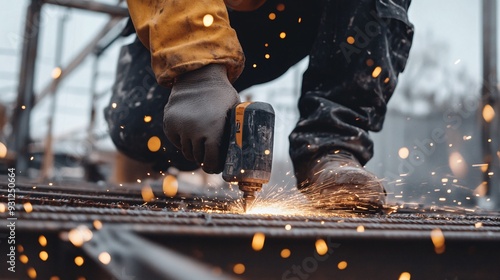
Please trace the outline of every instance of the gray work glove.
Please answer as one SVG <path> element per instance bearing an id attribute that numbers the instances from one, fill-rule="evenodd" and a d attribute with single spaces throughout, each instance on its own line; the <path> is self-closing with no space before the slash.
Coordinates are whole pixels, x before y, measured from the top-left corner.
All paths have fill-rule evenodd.
<path id="1" fill-rule="evenodd" d="M 223 169 L 227 150 L 228 132 L 226 126 L 228 113 L 234 106 L 240 102 L 239 95 L 228 80 L 225 65 L 211 64 L 194 71 L 189 72 L 178 77 L 173 86 L 169 100 L 164 110 L 164 131 L 168 139 L 181 150 L 186 159 L 197 162 L 206 173 L 220 173 Z"/>

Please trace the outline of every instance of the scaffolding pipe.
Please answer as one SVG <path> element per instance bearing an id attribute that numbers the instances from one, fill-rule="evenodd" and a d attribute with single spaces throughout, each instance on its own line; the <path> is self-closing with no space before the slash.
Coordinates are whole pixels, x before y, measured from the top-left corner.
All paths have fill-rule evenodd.
<path id="1" fill-rule="evenodd" d="M 16 153 L 16 161 L 15 165 L 18 173 L 27 172 L 29 159 L 30 129 L 30 116 L 33 105 L 36 59 L 37 55 L 42 3 L 40 0 L 32 0 L 27 9 L 23 42 L 22 58 L 19 75 L 19 80 L 17 101 L 13 116 L 13 132 L 9 142 L 9 147 L 12 147 Z"/>
<path id="2" fill-rule="evenodd" d="M 89 44 L 83 48 L 80 52 L 67 66 L 62 69 L 62 73 L 58 80 L 60 82 L 70 75 L 74 70 L 78 68 L 81 64 L 87 57 L 91 53 L 95 52 L 96 48 L 100 43 L 102 38 L 122 20 L 119 18 L 111 18 L 105 25 L 99 33 L 93 38 Z M 42 91 L 38 94 L 36 99 L 34 105 L 35 106 L 44 98 L 49 95 L 53 87 L 54 80 L 49 83 L 49 84 L 44 87 Z"/>
<path id="3" fill-rule="evenodd" d="M 498 209 L 500 206 L 500 163 L 497 155 L 500 138 L 499 132 L 500 118 L 499 120 L 500 109 L 498 89 L 497 87 L 498 83 L 497 60 L 498 56 L 497 49 L 497 0 L 482 0 L 482 23 L 483 45 L 483 76 L 482 99 L 482 148 L 484 161 L 488 166 L 483 175 L 483 180 L 487 187 L 487 194 L 493 201 L 492 206 Z M 496 117 L 492 118 L 488 116 L 489 106 L 496 112 Z"/>
<path id="4" fill-rule="evenodd" d="M 66 22 L 68 18 L 67 10 L 66 13 L 60 18 L 58 22 L 56 44 L 55 55 L 55 59 L 54 63 L 56 67 L 52 77 L 54 82 L 51 94 L 52 99 L 50 105 L 47 134 L 45 141 L 44 155 L 40 175 L 41 181 L 53 178 L 54 163 L 53 140 L 53 130 L 57 105 L 57 91 L 59 84 L 59 78 L 61 74 L 60 69 L 63 53 L 63 49 L 65 30 Z"/>
<path id="5" fill-rule="evenodd" d="M 111 5 L 94 1 L 82 0 L 43 0 L 44 3 L 56 5 L 84 10 L 103 13 L 108 14 L 114 17 L 128 17 L 129 13 L 127 8 L 115 5 Z"/>

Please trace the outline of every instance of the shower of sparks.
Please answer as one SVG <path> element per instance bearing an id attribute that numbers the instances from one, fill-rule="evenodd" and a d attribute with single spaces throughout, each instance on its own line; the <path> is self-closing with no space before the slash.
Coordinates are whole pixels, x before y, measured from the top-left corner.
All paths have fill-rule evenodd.
<path id="1" fill-rule="evenodd" d="M 247 210 L 246 214 L 269 215 L 308 216 L 331 216 L 346 215 L 346 211 L 369 212 L 373 211 L 368 200 L 372 200 L 377 198 L 382 194 L 366 190 L 362 190 L 353 186 L 353 188 L 340 186 L 335 186 L 335 190 L 328 192 L 329 181 L 325 181 L 322 185 L 312 185 L 307 188 L 300 191 L 295 187 L 277 185 L 271 186 L 265 186 L 266 190 L 261 193 L 257 193 L 256 199 L 251 205 L 247 205 Z M 243 213 L 243 207 L 242 200 L 238 200 L 231 209 L 233 212 Z"/>

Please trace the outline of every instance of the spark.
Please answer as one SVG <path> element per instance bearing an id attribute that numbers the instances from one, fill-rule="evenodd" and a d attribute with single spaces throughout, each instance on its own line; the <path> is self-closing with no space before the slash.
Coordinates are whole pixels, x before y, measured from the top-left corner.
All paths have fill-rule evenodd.
<path id="1" fill-rule="evenodd" d="M 57 67 L 53 69 L 51 75 L 54 80 L 60 78 L 62 73 L 62 69 L 59 67 Z"/>
<path id="2" fill-rule="evenodd" d="M 94 220 L 93 223 L 94 228 L 98 230 L 100 230 L 101 229 L 103 225 L 102 222 L 98 220 Z"/>
<path id="3" fill-rule="evenodd" d="M 339 262 L 337 266 L 339 270 L 343 270 L 347 268 L 347 263 L 346 261 L 343 261 Z"/>
<path id="4" fill-rule="evenodd" d="M 277 5 L 276 8 L 277 10 L 281 12 L 285 10 L 285 5 L 282 3 L 281 3 Z"/>
<path id="5" fill-rule="evenodd" d="M 376 78 L 381 74 L 382 70 L 383 69 L 379 66 L 375 67 L 375 68 L 372 73 L 372 77 L 375 78 Z"/>
<path id="6" fill-rule="evenodd" d="M 144 201 L 147 202 L 152 201 L 155 197 L 152 188 L 148 185 L 144 186 L 143 186 L 141 190 L 141 194 Z"/>
<path id="7" fill-rule="evenodd" d="M 147 143 L 147 145 L 148 149 L 152 152 L 157 152 L 161 147 L 161 142 L 160 138 L 156 136 L 151 136 L 153 137 L 150 137 Z"/>
<path id="8" fill-rule="evenodd" d="M 257 232 L 259 233 L 255 233 L 252 240 L 252 249 L 255 251 L 259 251 L 263 249 L 265 240 L 265 234 L 263 233 Z"/>
<path id="9" fill-rule="evenodd" d="M 21 263 L 26 264 L 28 263 L 29 259 L 26 255 L 22 254 L 24 255 L 20 255 L 19 258 L 20 262 L 21 260 Z"/>
<path id="10" fill-rule="evenodd" d="M 39 253 L 39 257 L 42 261 L 46 261 L 48 258 L 48 253 L 46 251 L 42 251 Z"/>
<path id="11" fill-rule="evenodd" d="M 84 263 L 84 258 L 80 256 L 76 256 L 78 257 L 75 257 L 74 262 L 77 266 L 82 266 Z"/>
<path id="12" fill-rule="evenodd" d="M 147 123 L 151 122 L 152 118 L 151 116 L 147 115 L 145 116 L 144 117 L 144 122 Z"/>
<path id="13" fill-rule="evenodd" d="M 276 18 L 276 14 L 274 13 L 270 13 L 268 17 L 269 17 L 270 20 L 275 20 Z"/>
<path id="14" fill-rule="evenodd" d="M 7 155 L 8 150 L 5 144 L 1 142 L 0 143 L 0 158 L 5 158 Z"/>
<path id="15" fill-rule="evenodd" d="M 411 274 L 408 272 L 404 272 L 402 273 L 401 273 L 398 279 L 401 280 L 411 280 Z"/>
<path id="16" fill-rule="evenodd" d="M 245 267 L 242 263 L 238 263 L 233 266 L 233 271 L 235 274 L 239 274 L 240 275 L 244 273 L 245 271 Z"/>
<path id="17" fill-rule="evenodd" d="M 491 105 L 487 104 L 483 107 L 482 114 L 484 120 L 489 123 L 490 122 L 494 119 L 495 115 L 495 111 L 493 107 Z"/>
<path id="18" fill-rule="evenodd" d="M 24 209 L 26 213 L 31 213 L 33 211 L 33 207 L 31 203 L 29 202 L 27 202 L 23 204 Z"/>
<path id="19" fill-rule="evenodd" d="M 163 180 L 162 185 L 163 191 L 165 195 L 169 197 L 173 197 L 177 194 L 178 190 L 178 183 L 177 178 L 171 175 L 167 175 Z"/>
<path id="20" fill-rule="evenodd" d="M 405 159 L 408 158 L 409 154 L 409 149 L 405 147 L 403 147 L 399 149 L 398 154 L 401 159 Z"/>
<path id="21" fill-rule="evenodd" d="M 27 269 L 27 273 L 29 278 L 34 279 L 36 279 L 37 275 L 37 274 L 36 270 L 32 267 L 31 267 Z"/>
<path id="22" fill-rule="evenodd" d="M 114 103 L 114 101 L 111 105 L 111 106 L 113 109 L 117 108 L 117 103 Z"/>
<path id="23" fill-rule="evenodd" d="M 348 36 L 346 40 L 348 44 L 352 44 L 351 45 L 355 43 L 355 38 L 351 36 Z M 371 66 L 370 64 L 369 66 Z"/>
<path id="24" fill-rule="evenodd" d="M 286 37 L 286 33 L 285 32 L 281 32 L 279 36 L 281 39 L 287 38 Z"/>
<path id="25" fill-rule="evenodd" d="M 208 27 L 212 25 L 214 21 L 214 17 L 210 14 L 206 14 L 203 18 L 203 25 L 206 27 Z"/>
<path id="26" fill-rule="evenodd" d="M 100 253 L 98 257 L 99 261 L 102 261 L 100 262 L 106 265 L 110 263 L 111 259 L 111 257 L 109 253 L 107 252 L 103 252 L 101 253 Z"/>
<path id="27" fill-rule="evenodd" d="M 365 229 L 363 225 L 359 225 L 356 230 L 357 232 L 361 232 L 360 233 L 365 231 Z"/>
<path id="28" fill-rule="evenodd" d="M 280 256 L 285 259 L 289 257 L 290 257 L 291 253 L 292 252 L 288 249 L 286 248 L 282 250 L 281 249 Z"/>
<path id="29" fill-rule="evenodd" d="M 45 247 L 47 244 L 47 240 L 45 236 L 44 235 L 40 235 L 38 239 L 39 244 L 43 247 Z"/>
<path id="30" fill-rule="evenodd" d="M 318 255 L 322 256 L 326 254 L 328 251 L 328 246 L 324 239 L 317 239 L 315 243 L 316 251 L 318 254 Z"/>
<path id="31" fill-rule="evenodd" d="M 445 249 L 445 239 L 442 231 L 438 228 L 432 230 L 430 235 L 431 237 L 432 242 L 434 245 L 435 250 L 436 254 L 440 254 L 444 253 Z"/>

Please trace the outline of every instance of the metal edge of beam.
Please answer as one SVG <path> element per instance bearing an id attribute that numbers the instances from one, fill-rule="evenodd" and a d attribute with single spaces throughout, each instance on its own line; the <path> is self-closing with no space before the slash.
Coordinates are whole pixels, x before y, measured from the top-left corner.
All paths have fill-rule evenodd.
<path id="1" fill-rule="evenodd" d="M 365 228 L 364 232 L 357 232 L 354 223 L 352 228 L 295 228 L 288 231 L 283 228 L 260 226 L 249 226 L 245 227 L 229 226 L 208 227 L 205 225 L 170 225 L 160 226 L 153 224 L 124 224 L 104 223 L 106 228 L 112 228 L 124 232 L 128 231 L 143 235 L 161 235 L 194 236 L 202 238 L 223 237 L 232 237 L 251 238 L 256 232 L 260 232 L 271 238 L 288 238 L 292 239 L 326 237 L 324 238 L 350 239 L 365 240 L 369 239 L 390 240 L 431 240 L 431 230 L 428 228 L 420 230 L 413 229 L 373 229 Z M 41 227 L 48 232 L 68 231 L 82 225 L 87 225 L 91 228 L 91 221 L 47 221 L 29 220 L 23 218 L 24 222 L 17 227 L 20 231 L 29 231 L 40 232 Z M 496 242 L 500 241 L 500 232 L 485 230 L 480 231 L 456 230 L 449 230 L 437 226 L 434 228 L 440 228 L 446 240 L 452 241 Z"/>
<path id="2" fill-rule="evenodd" d="M 13 131 L 8 142 L 9 147 L 13 147 L 16 155 L 15 165 L 18 172 L 26 172 L 28 168 L 28 149 L 30 138 L 30 119 L 31 111 L 34 106 L 34 91 L 36 59 L 38 50 L 39 36 L 39 32 L 41 20 L 42 1 L 38 0 L 32 0 L 27 9 L 25 24 L 21 62 L 19 74 L 18 92 L 16 104 L 13 115 L 12 122 Z"/>
<path id="3" fill-rule="evenodd" d="M 115 17 L 127 17 L 129 14 L 127 8 L 121 6 L 115 5 L 111 5 L 94 1 L 82 0 L 42 0 L 44 3 L 72 8 L 84 10 L 94 12 L 98 12 L 108 14 Z"/>
<path id="4" fill-rule="evenodd" d="M 483 84 L 481 96 L 482 100 L 482 108 L 489 104 L 495 110 L 496 116 L 490 123 L 481 118 L 482 124 L 482 152 L 485 163 L 488 163 L 488 167 L 483 176 L 483 181 L 487 182 L 487 195 L 492 198 L 493 204 L 489 206 L 492 210 L 500 208 L 500 180 L 498 177 L 500 173 L 500 161 L 496 154 L 499 143 L 499 131 L 498 126 L 500 122 L 498 115 L 500 108 L 500 99 L 499 92 L 497 88 L 498 80 L 498 68 L 497 63 L 498 53 L 497 49 L 498 45 L 497 26 L 497 0 L 483 0 L 481 4 L 482 14 L 482 44 L 483 42 L 482 66 Z M 494 143 L 489 143 L 487 139 L 492 139 Z M 493 172 L 494 176 L 490 176 Z"/>
<path id="5" fill-rule="evenodd" d="M 98 231 L 94 231 L 92 239 L 88 242 L 84 243 L 83 248 L 86 253 L 111 274 L 119 279 L 133 279 L 137 277 L 144 279 L 174 279 L 178 280 L 201 279 L 213 280 L 220 279 L 236 279 L 221 272 L 216 273 L 210 266 L 194 259 L 176 252 L 163 246 L 160 246 L 134 233 L 115 228 L 106 227 Z M 107 252 L 111 257 L 109 263 L 103 262 L 100 257 L 103 252 Z"/>

